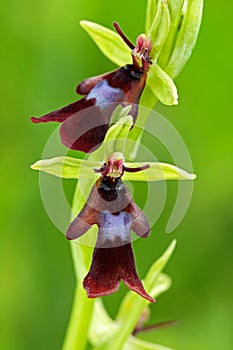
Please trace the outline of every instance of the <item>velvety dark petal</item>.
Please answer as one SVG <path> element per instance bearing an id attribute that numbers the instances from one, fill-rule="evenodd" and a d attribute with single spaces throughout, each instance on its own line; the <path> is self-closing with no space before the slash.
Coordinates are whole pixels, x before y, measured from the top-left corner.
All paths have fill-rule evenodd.
<path id="1" fill-rule="evenodd" d="M 121 278 L 129 288 L 151 302 L 155 301 L 145 290 L 137 274 L 133 253 L 131 243 L 125 245 L 113 248 L 95 248 L 93 255 L 91 268 L 84 280 L 83 285 L 89 298 L 93 298 L 111 294 L 117 291 Z"/>
<path id="2" fill-rule="evenodd" d="M 62 108 L 55 111 L 49 113 L 39 118 L 31 117 L 31 121 L 34 123 L 39 123 L 46 122 L 44 123 L 51 122 L 59 122 L 61 123 L 65 121 L 65 120 L 81 110 L 89 107 L 94 105 L 95 103 L 95 99 L 86 100 L 85 98 L 84 98 L 80 100 L 72 103 Z"/>
<path id="3" fill-rule="evenodd" d="M 67 239 L 72 240 L 77 238 L 81 236 L 87 232 L 87 230 L 89 230 L 93 224 L 99 224 L 99 218 L 100 212 L 93 206 L 89 206 L 87 202 L 77 217 L 69 226 L 67 230 L 66 235 Z M 95 205 L 94 200 L 95 199 L 91 200 L 94 195 L 95 191 L 95 186 L 94 186 L 89 196 L 90 199 L 89 202 L 93 202 L 93 205 Z"/>
<path id="4" fill-rule="evenodd" d="M 75 150 L 79 150 L 87 153 L 93 151 L 100 146 L 104 138 L 109 126 L 109 122 L 106 117 L 110 118 L 108 114 L 102 112 L 98 106 L 94 106 L 90 108 L 82 110 L 65 120 L 60 129 L 60 135 L 62 143 L 66 146 L 70 148 Z"/>

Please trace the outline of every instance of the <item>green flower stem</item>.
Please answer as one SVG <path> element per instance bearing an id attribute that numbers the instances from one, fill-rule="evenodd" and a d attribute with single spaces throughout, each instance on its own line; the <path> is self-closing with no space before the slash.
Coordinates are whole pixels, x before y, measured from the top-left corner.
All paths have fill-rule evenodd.
<path id="1" fill-rule="evenodd" d="M 77 283 L 75 291 L 74 300 L 73 304 L 72 311 L 65 339 L 62 350 L 83 350 L 86 348 L 87 338 L 88 333 L 93 310 L 94 303 L 94 299 L 88 299 L 81 283 Z"/>

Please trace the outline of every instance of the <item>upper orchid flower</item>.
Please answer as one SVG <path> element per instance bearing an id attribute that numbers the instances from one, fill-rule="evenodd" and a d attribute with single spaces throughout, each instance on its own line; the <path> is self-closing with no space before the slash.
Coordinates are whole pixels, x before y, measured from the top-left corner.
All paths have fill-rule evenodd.
<path id="1" fill-rule="evenodd" d="M 138 276 L 135 264 L 131 241 L 130 228 L 138 235 L 142 237 L 148 237 L 150 230 L 150 226 L 144 214 L 138 206 L 134 202 L 127 188 L 121 180 L 124 171 L 140 171 L 149 167 L 147 166 L 136 168 L 126 168 L 123 163 L 123 157 L 120 153 L 115 153 L 100 170 L 96 170 L 102 174 L 93 187 L 85 205 L 75 220 L 70 225 L 67 231 L 67 239 L 75 239 L 81 236 L 94 224 L 98 224 L 98 236 L 92 259 L 91 268 L 84 280 L 83 285 L 86 290 L 88 297 L 93 298 L 100 296 L 112 294 L 117 291 L 121 279 L 131 289 L 149 301 L 154 303 L 154 300 L 145 290 Z"/>
<path id="2" fill-rule="evenodd" d="M 114 23 L 114 27 L 126 44 L 131 48 L 133 63 L 120 68 L 112 72 L 87 79 L 81 82 L 77 87 L 76 92 L 85 97 L 62 108 L 47 114 L 39 118 L 32 117 L 31 119 L 34 123 L 49 122 L 53 121 L 62 123 L 60 130 L 60 135 L 62 143 L 71 149 L 83 151 L 87 153 L 92 151 L 99 147 L 104 138 L 109 126 L 112 113 L 118 103 L 124 106 L 132 104 L 130 113 L 133 117 L 135 123 L 138 112 L 138 103 L 146 82 L 147 72 L 151 63 L 149 55 L 152 47 L 152 43 L 150 38 L 143 34 L 138 37 L 136 46 L 133 45 L 120 29 L 117 23 Z"/>

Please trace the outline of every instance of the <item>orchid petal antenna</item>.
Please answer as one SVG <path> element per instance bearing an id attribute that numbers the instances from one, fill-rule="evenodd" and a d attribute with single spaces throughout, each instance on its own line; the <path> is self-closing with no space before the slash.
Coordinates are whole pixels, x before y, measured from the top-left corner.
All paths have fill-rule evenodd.
<path id="1" fill-rule="evenodd" d="M 123 40 L 127 45 L 127 46 L 133 50 L 135 49 L 135 45 L 130 41 L 122 31 L 119 26 L 117 22 L 113 22 L 113 25 L 118 34 L 120 35 Z"/>

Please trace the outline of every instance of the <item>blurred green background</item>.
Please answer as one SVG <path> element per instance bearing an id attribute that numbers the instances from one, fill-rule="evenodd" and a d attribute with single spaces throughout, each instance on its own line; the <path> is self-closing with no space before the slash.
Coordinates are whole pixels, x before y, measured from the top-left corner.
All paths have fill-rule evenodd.
<path id="1" fill-rule="evenodd" d="M 137 4 L 133 1 L 120 0 L 113 2 L 106 0 L 68 0 L 64 1 L 44 0 L 38 2 L 9 0 L 1 3 L 1 15 L 0 28 L 2 59 L 1 66 L 1 165 L 0 176 L 1 196 L 0 219 L 1 236 L 0 251 L 0 348 L 6 350 L 60 350 L 71 306 L 74 284 L 74 276 L 69 243 L 50 221 L 41 200 L 37 173 L 30 170 L 29 165 L 40 158 L 43 148 L 56 125 L 34 125 L 28 120 L 31 115 L 39 116 L 75 100 L 74 87 L 84 78 L 110 70 L 115 67 L 99 51 L 79 25 L 79 20 L 86 19 L 111 27 L 113 20 L 118 21 L 131 39 L 135 41 L 137 35 L 144 31 L 145 0 Z M 172 234 L 165 234 L 165 228 L 175 198 L 177 183 L 168 183 L 168 197 L 165 209 L 149 239 L 135 242 L 134 247 L 140 276 L 144 275 L 152 262 L 158 257 L 173 238 L 178 239 L 178 247 L 166 270 L 173 278 L 172 289 L 159 298 L 156 304 L 152 306 L 151 323 L 173 319 L 182 321 L 177 327 L 144 334 L 143 338 L 181 350 L 229 350 L 233 348 L 233 294 L 232 257 L 233 236 L 232 199 L 233 195 L 232 176 L 233 170 L 232 153 L 232 29 L 230 25 L 232 21 L 233 4 L 230 0 L 206 2 L 203 22 L 198 42 L 191 59 L 176 81 L 179 91 L 179 106 L 167 107 L 157 104 L 155 108 L 172 122 L 186 142 L 198 177 L 195 183 L 192 203 L 184 220 Z M 119 302 L 127 289 L 121 288 L 118 294 L 105 298 L 105 303 L 111 315 L 115 315 Z M 68 196 L 72 194 L 74 183 L 66 184 Z M 139 190 L 135 199 L 140 204 Z M 161 153 L 161 161 L 166 161 Z"/>

